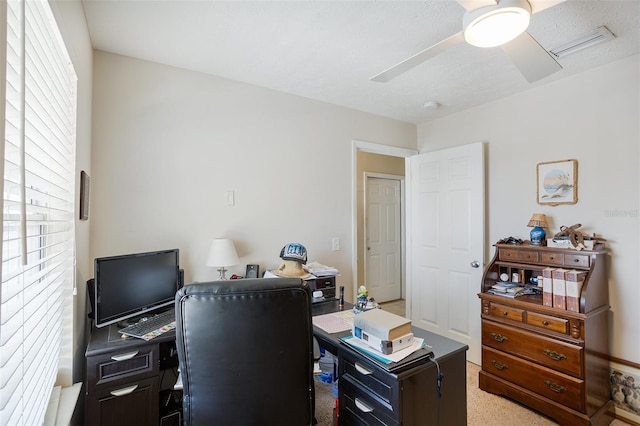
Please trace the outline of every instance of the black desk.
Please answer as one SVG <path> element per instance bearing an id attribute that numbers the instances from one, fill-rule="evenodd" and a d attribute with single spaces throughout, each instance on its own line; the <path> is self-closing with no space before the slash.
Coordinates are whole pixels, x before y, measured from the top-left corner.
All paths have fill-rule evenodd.
<path id="1" fill-rule="evenodd" d="M 438 400 L 435 390 L 437 371 L 436 365 L 430 361 L 397 374 L 385 373 L 359 353 L 339 341 L 341 337 L 348 336 L 350 332 L 330 334 L 314 326 L 314 334 L 321 346 L 338 357 L 340 376 L 339 387 L 341 424 L 363 423 L 368 424 L 423 424 L 457 425 L 466 424 L 466 354 L 467 346 L 443 337 L 414 327 L 413 332 L 431 346 L 444 377 L 442 384 L 442 398 Z M 85 424 L 144 424 L 159 425 L 161 417 L 174 416 L 176 412 L 169 403 L 176 378 L 177 356 L 175 352 L 175 332 L 168 332 L 150 341 L 132 338 L 122 339 L 114 326 L 93 330 L 86 352 L 87 372 L 85 403 Z M 319 315 L 338 311 L 337 300 L 313 304 L 313 315 Z M 370 414 L 360 411 L 361 404 L 369 404 L 373 410 Z M 174 424 L 171 418 L 166 424 Z M 375 417 L 379 411 L 384 415 Z"/>
<path id="2" fill-rule="evenodd" d="M 164 417 L 162 424 L 178 424 L 179 414 L 177 407 L 181 401 L 174 401 L 181 396 L 171 391 L 177 378 L 177 355 L 175 351 L 175 331 L 169 332 L 148 341 L 135 338 L 122 339 L 115 325 L 102 328 L 93 329 L 86 352 L 86 356 L 85 421 L 85 425 L 123 425 L 127 424 L 146 425 L 158 425 Z"/>
<path id="3" fill-rule="evenodd" d="M 434 425 L 463 425 L 467 423 L 466 382 L 466 345 L 415 327 L 411 328 L 414 335 L 424 339 L 434 353 L 437 364 L 429 361 L 395 374 L 384 370 L 357 351 L 340 342 L 340 338 L 351 334 L 350 331 L 330 334 L 314 326 L 314 334 L 320 345 L 338 357 L 339 369 L 339 380 L 338 384 L 340 404 L 339 415 L 341 424 L 358 424 L 375 425 L 379 424 Z M 313 315 L 327 314 L 338 310 L 337 301 L 329 301 L 313 305 Z M 442 375 L 441 398 L 437 397 L 436 386 L 439 365 Z"/>

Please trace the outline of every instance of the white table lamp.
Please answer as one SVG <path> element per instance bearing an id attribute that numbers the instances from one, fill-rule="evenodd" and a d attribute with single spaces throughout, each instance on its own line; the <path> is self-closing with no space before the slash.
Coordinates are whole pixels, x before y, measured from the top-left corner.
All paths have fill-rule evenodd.
<path id="1" fill-rule="evenodd" d="M 211 267 L 217 267 L 220 274 L 218 280 L 227 280 L 225 267 L 236 265 L 240 262 L 239 261 L 235 247 L 232 240 L 228 239 L 217 238 L 213 240 L 210 248 L 206 264 Z"/>

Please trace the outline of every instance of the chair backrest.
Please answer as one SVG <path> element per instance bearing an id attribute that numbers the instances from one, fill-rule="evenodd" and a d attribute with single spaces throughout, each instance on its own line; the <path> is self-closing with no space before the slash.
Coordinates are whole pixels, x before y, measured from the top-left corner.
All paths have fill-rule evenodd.
<path id="1" fill-rule="evenodd" d="M 293 278 L 258 278 L 190 284 L 180 289 L 176 295 L 176 337 L 180 372 L 183 384 L 183 414 L 186 425 L 292 425 L 313 424 L 314 414 L 313 351 L 313 329 L 311 317 L 311 292 L 304 280 Z"/>

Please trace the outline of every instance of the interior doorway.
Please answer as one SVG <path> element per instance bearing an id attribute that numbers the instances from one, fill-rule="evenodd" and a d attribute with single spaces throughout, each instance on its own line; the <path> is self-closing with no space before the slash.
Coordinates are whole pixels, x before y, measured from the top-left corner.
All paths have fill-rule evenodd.
<path id="1" fill-rule="evenodd" d="M 352 200 L 353 224 L 352 245 L 355 249 L 352 254 L 352 267 L 354 278 L 354 286 L 352 290 L 352 296 L 355 301 L 357 289 L 360 285 L 367 285 L 365 278 L 365 253 L 366 249 L 365 238 L 365 173 L 380 173 L 401 176 L 405 176 L 405 159 L 417 154 L 418 151 L 371 143 L 363 141 L 352 141 L 352 148 L 352 183 L 353 193 Z M 401 298 L 405 293 L 406 288 L 405 279 L 405 264 L 403 256 L 400 268 L 401 276 Z M 401 253 L 405 252 L 405 230 L 403 219 L 400 234 Z M 404 219 L 404 208 L 400 213 Z M 377 296 L 372 293 L 373 298 Z M 393 168 L 389 168 L 393 164 Z"/>

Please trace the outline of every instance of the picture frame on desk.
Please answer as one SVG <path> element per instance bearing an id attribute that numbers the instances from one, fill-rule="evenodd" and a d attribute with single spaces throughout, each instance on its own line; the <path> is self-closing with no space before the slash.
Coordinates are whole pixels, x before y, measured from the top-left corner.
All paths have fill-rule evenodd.
<path id="1" fill-rule="evenodd" d="M 537 164 L 537 204 L 554 206 L 564 204 L 576 204 L 578 199 L 577 191 L 578 185 L 578 161 L 573 159 L 559 161 L 543 162 Z"/>
<path id="2" fill-rule="evenodd" d="M 246 268 L 245 277 L 246 278 L 258 278 L 259 276 L 259 265 L 257 264 L 247 264 Z"/>

